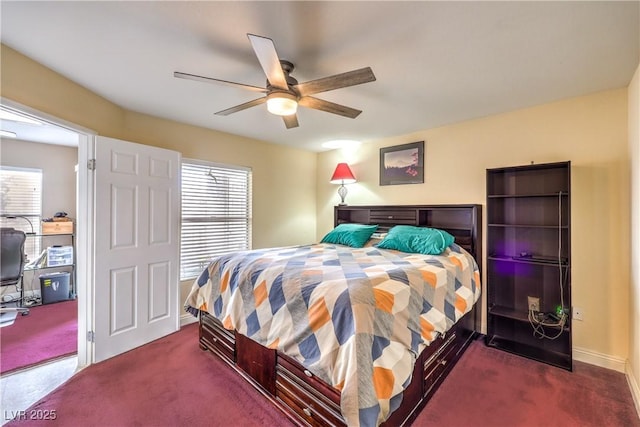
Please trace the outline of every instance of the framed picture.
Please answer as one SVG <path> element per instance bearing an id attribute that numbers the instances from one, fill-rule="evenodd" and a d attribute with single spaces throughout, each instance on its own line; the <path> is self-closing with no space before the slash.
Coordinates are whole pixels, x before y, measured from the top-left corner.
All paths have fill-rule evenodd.
<path id="1" fill-rule="evenodd" d="M 424 141 L 383 148 L 380 149 L 380 185 L 418 184 L 424 182 Z"/>

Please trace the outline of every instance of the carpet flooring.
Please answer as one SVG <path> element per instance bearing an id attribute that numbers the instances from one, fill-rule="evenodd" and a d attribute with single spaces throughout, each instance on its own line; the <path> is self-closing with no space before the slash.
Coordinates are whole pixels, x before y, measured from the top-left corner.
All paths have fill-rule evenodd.
<path id="1" fill-rule="evenodd" d="M 4 374 L 20 369 L 77 352 L 77 299 L 45 305 L 31 307 L 29 315 L 25 316 L 18 315 L 12 325 L 0 328 L 0 374 Z"/>
<path id="2" fill-rule="evenodd" d="M 485 346 L 483 341 L 475 341 L 469 348 L 419 416 L 414 425 L 432 425 L 440 427 L 481 426 L 506 426 L 537 427 L 546 425 L 568 427 L 640 427 L 640 422 L 625 374 L 575 361 L 571 372 Z"/>
<path id="3" fill-rule="evenodd" d="M 9 422 L 9 426 L 43 425 L 54 426 L 288 426 L 289 422 L 279 411 L 271 407 L 261 395 L 237 376 L 219 359 L 198 349 L 196 324 L 185 327 L 179 332 L 109 360 L 88 367 L 30 408 L 27 413 L 55 413 L 56 420 L 40 421 L 24 419 Z M 475 341 L 412 425 L 417 426 L 525 426 L 556 425 L 565 427 L 578 426 L 615 426 L 636 427 L 640 425 L 624 375 L 600 368 L 578 363 L 574 373 L 565 371 L 487 347 L 480 341 Z"/>

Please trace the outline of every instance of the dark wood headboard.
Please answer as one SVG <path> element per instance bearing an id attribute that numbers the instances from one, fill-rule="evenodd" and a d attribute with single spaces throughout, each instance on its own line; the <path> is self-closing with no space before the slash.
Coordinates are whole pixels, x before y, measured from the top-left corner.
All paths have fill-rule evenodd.
<path id="1" fill-rule="evenodd" d="M 343 223 L 375 224 L 379 226 L 379 230 L 384 231 L 395 225 L 409 225 L 438 228 L 446 231 L 455 237 L 455 242 L 466 250 L 475 258 L 478 265 L 482 266 L 482 206 L 477 204 L 461 205 L 407 205 L 351 206 L 334 206 L 334 226 Z"/>

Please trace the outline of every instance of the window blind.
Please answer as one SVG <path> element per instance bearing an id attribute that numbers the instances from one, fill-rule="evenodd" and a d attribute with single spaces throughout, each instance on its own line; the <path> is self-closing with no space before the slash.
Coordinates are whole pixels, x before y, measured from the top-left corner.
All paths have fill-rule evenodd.
<path id="1" fill-rule="evenodd" d="M 195 278 L 206 266 L 212 257 L 230 252 L 250 249 L 251 235 L 251 169 L 184 159 L 182 165 L 182 207 L 180 279 L 184 280 Z"/>
<path id="2" fill-rule="evenodd" d="M 40 229 L 42 210 L 42 170 L 38 169 L 18 168 L 4 166 L 0 168 L 0 227 L 10 227 L 30 233 L 40 234 Z M 39 255 L 41 243 L 39 238 L 27 238 L 25 244 L 25 252 L 29 260 L 33 260 Z M 7 216 L 14 216 L 17 218 L 7 218 Z"/>

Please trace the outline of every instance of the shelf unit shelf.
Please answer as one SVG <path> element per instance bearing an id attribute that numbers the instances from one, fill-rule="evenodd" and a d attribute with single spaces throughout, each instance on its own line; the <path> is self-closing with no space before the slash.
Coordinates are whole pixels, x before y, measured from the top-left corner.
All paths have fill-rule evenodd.
<path id="1" fill-rule="evenodd" d="M 549 364 L 560 368 L 567 369 L 567 366 L 572 364 L 572 359 L 571 354 L 551 350 L 547 350 L 539 347 L 521 343 L 508 338 L 494 335 L 490 338 L 487 338 L 487 345 L 496 348 L 512 353 L 520 355 L 526 354 L 528 358 Z"/>
<path id="2" fill-rule="evenodd" d="M 529 319 L 528 297 L 538 298 L 541 313 L 555 313 L 561 308 L 563 313 L 570 313 L 571 301 L 570 271 L 571 267 L 570 233 L 570 162 L 555 163 L 488 169 L 487 174 L 487 345 L 572 371 L 571 322 L 567 317 L 562 326 L 538 325 L 545 334 L 545 339 L 534 336 L 534 328 Z"/>
<path id="3" fill-rule="evenodd" d="M 528 316 L 527 312 L 518 311 L 510 307 L 498 306 L 491 306 L 488 311 L 490 315 L 503 317 L 515 320 L 524 321 L 528 321 Z"/>
<path id="4" fill-rule="evenodd" d="M 524 194 L 491 194 L 487 195 L 487 199 L 494 199 L 517 198 L 526 198 L 547 197 L 553 197 L 557 198 L 560 194 L 563 197 L 568 197 L 570 194 L 563 192 L 559 192 L 557 193 L 546 193 Z"/>
<path id="5" fill-rule="evenodd" d="M 567 225 L 563 225 L 559 227 L 556 225 L 546 225 L 524 224 L 525 223 L 517 224 L 492 223 L 487 226 L 492 227 L 515 228 L 534 228 L 553 229 L 557 230 L 558 229 L 567 229 L 570 227 Z"/>
<path id="6" fill-rule="evenodd" d="M 50 237 L 69 236 L 75 236 L 74 233 L 58 233 L 42 234 L 38 234 L 26 233 L 26 236 L 29 237 Z"/>
<path id="7" fill-rule="evenodd" d="M 528 257 L 519 257 L 515 256 L 513 257 L 494 255 L 489 255 L 487 259 L 493 261 L 499 261 L 519 263 L 541 265 L 557 267 L 559 263 L 558 260 L 553 259 L 543 259 Z M 564 269 L 570 267 L 566 260 L 562 260 L 560 263 Z"/>
<path id="8" fill-rule="evenodd" d="M 28 272 L 39 278 L 42 274 L 52 274 L 48 272 L 54 270 L 62 270 L 70 273 L 69 294 L 69 299 L 75 299 L 76 295 L 76 274 L 75 233 L 52 233 L 48 234 L 40 233 L 26 233 L 26 238 L 39 238 L 44 241 L 50 239 L 68 242 L 73 249 L 73 254 L 72 263 L 52 266 L 25 266 L 23 271 Z M 24 304 L 25 296 L 25 285 L 23 280 L 20 292 L 21 293 L 20 298 L 21 304 Z M 30 305 L 29 307 L 43 304 L 43 297 L 41 294 L 39 303 Z M 33 289 L 28 289 L 33 292 Z"/>
<path id="9" fill-rule="evenodd" d="M 505 318 L 522 322 L 530 323 L 527 311 L 519 311 L 514 309 L 510 307 L 498 306 L 492 306 L 488 308 L 488 313 L 494 316 Z M 556 330 L 556 331 L 560 330 L 560 326 L 552 325 L 545 325 L 544 327 L 549 329 Z M 569 332 L 569 327 L 565 326 L 562 329 Z"/>

